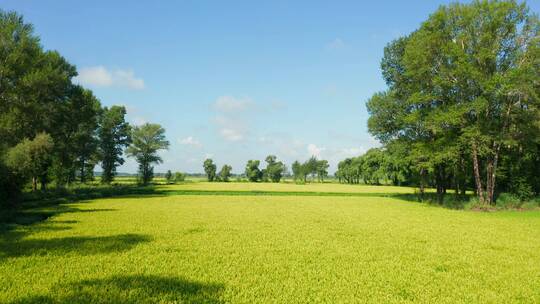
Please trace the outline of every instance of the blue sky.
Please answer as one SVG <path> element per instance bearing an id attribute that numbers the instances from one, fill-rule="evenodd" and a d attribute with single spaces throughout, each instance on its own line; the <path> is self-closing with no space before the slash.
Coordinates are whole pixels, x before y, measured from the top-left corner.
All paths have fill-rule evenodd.
<path id="1" fill-rule="evenodd" d="M 78 82 L 91 89 L 104 105 L 120 104 L 127 106 L 129 122 L 136 124 L 154 122 L 164 126 L 171 144 L 170 149 L 161 154 L 165 162 L 155 168 L 157 172 L 166 171 L 202 172 L 202 163 L 205 157 L 212 157 L 219 167 L 226 163 L 232 165 L 234 172 L 242 172 L 248 159 L 264 159 L 267 154 L 275 154 L 289 165 L 296 159 L 304 160 L 313 155 L 330 160 L 332 174 L 339 160 L 362 153 L 378 144 L 367 132 L 367 112 L 364 104 L 372 94 L 385 88 L 379 68 L 384 46 L 393 39 L 413 31 L 440 5 L 448 1 L 257 1 L 120 1 L 0 1 L 0 9 L 18 11 L 33 25 L 45 48 L 57 50 L 79 69 Z M 125 172 L 136 172 L 136 164 L 131 159 L 118 170 Z M 538 13 L 540 4 L 529 1 L 531 8 Z"/>

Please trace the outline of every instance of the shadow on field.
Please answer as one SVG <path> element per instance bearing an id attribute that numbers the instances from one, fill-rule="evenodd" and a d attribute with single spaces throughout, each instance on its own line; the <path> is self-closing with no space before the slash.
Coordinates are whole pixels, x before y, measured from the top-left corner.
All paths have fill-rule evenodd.
<path id="1" fill-rule="evenodd" d="M 128 275 L 126 276 L 115 276 L 105 279 L 84 280 L 76 283 L 66 284 L 60 284 L 52 287 L 49 293 L 46 295 L 27 297 L 10 303 L 127 303 L 222 303 L 221 296 L 223 288 L 223 284 L 212 284 L 196 282 L 176 277 L 163 277 L 152 275 Z"/>
<path id="2" fill-rule="evenodd" d="M 41 255 L 63 255 L 71 253 L 75 253 L 78 255 L 89 255 L 103 253 L 119 252 L 128 250 L 140 243 L 151 241 L 148 236 L 133 234 L 124 234 L 112 236 L 88 237 L 67 237 L 48 239 L 25 239 L 25 233 L 13 231 L 0 236 L 0 258 L 5 257 L 17 257 Z"/>

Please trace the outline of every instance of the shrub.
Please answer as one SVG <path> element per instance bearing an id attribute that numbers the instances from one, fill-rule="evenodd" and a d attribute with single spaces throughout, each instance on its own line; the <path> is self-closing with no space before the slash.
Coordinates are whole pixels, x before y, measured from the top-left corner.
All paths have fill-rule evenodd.
<path id="1" fill-rule="evenodd" d="M 180 172 L 176 172 L 175 175 L 174 182 L 181 182 L 185 181 L 185 174 L 184 174 Z"/>
<path id="2" fill-rule="evenodd" d="M 521 199 L 517 196 L 513 194 L 509 193 L 502 193 L 497 197 L 496 202 L 496 207 L 502 209 L 517 209 L 521 207 L 523 203 Z"/>
<path id="3" fill-rule="evenodd" d="M 526 178 L 516 178 L 511 184 L 510 190 L 513 195 L 523 202 L 529 200 L 533 198 L 535 194 L 531 185 L 528 183 Z"/>

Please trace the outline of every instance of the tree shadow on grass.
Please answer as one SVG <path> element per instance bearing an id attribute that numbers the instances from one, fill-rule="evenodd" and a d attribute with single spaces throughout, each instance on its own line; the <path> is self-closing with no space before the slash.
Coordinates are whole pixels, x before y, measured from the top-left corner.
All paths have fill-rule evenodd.
<path id="1" fill-rule="evenodd" d="M 223 303 L 221 296 L 223 289 L 223 285 L 219 284 L 195 282 L 181 278 L 173 277 L 164 277 L 152 275 L 121 275 L 103 279 L 98 279 L 86 280 L 75 283 L 67 284 L 60 284 L 52 287 L 50 291 L 47 295 L 34 296 L 24 298 L 11 302 L 12 304 L 25 303 L 159 303 Z"/>
<path id="2" fill-rule="evenodd" d="M 5 257 L 7 258 L 12 257 L 56 255 L 64 255 L 72 253 L 79 255 L 89 255 L 101 253 L 119 252 L 128 250 L 140 243 L 150 241 L 150 237 L 137 234 L 124 234 L 112 236 L 88 237 L 67 237 L 48 239 L 24 239 L 21 233 L 14 232 L 0 240 L 0 258 Z"/>

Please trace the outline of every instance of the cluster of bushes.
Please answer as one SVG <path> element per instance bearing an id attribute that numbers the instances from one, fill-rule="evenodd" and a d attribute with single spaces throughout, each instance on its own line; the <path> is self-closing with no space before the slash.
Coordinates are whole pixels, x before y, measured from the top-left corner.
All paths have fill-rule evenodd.
<path id="1" fill-rule="evenodd" d="M 140 179 L 142 183 L 149 183 L 153 174 L 152 164 L 162 161 L 156 154 L 157 150 L 167 148 L 168 144 L 164 137 L 164 129 L 154 123 L 132 128 L 125 120 L 126 110 L 123 106 L 103 107 L 98 99 L 90 91 L 73 82 L 73 78 L 77 75 L 76 68 L 57 52 L 43 50 L 38 37 L 34 34 L 32 25 L 25 23 L 20 15 L 0 10 L 0 60 L 2 64 L 0 72 L 0 202 L 13 207 L 20 199 L 22 190 L 28 183 L 34 191 L 40 189 L 44 191 L 51 182 L 60 188 L 75 182 L 86 182 L 94 178 L 94 167 L 99 163 L 103 170 L 101 181 L 109 184 L 114 178 L 117 166 L 124 163 L 123 155 L 125 149 L 128 156 L 134 157 L 139 163 Z"/>
<path id="2" fill-rule="evenodd" d="M 164 176 L 167 183 L 170 184 L 179 183 L 184 182 L 186 178 L 186 174 L 180 172 L 176 172 L 173 174 L 169 169 L 165 174 Z"/>

